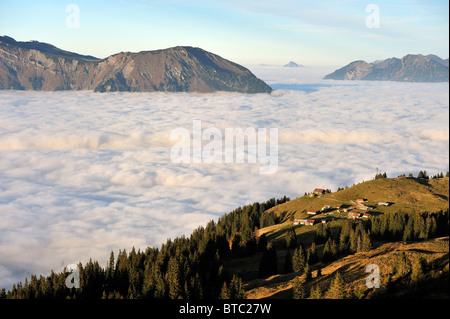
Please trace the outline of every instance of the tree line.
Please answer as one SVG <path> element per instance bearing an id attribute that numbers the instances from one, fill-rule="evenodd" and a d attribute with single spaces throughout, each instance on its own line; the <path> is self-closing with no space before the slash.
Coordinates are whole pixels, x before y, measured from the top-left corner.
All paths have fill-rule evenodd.
<path id="1" fill-rule="evenodd" d="M 314 285 L 310 284 L 309 292 L 306 288 L 306 284 L 313 278 L 310 275 L 298 276 L 293 280 L 292 291 L 291 295 L 293 299 L 359 299 L 367 297 L 372 298 L 378 298 L 391 297 L 397 292 L 403 292 L 406 286 L 409 291 L 419 291 L 420 296 L 421 285 L 426 285 L 427 275 L 428 272 L 434 272 L 433 276 L 438 280 L 445 279 L 438 276 L 439 268 L 433 271 L 434 265 L 428 262 L 419 254 L 408 254 L 403 251 L 393 255 L 394 263 L 393 272 L 388 274 L 387 278 L 384 279 L 380 289 L 369 289 L 353 287 L 353 288 L 346 287 L 344 280 L 338 269 L 332 276 L 328 288 L 326 289 L 321 288 L 318 284 Z M 321 276 L 320 271 L 316 276 Z"/>
<path id="2" fill-rule="evenodd" d="M 192 299 L 209 298 L 240 298 L 244 296 L 242 281 L 239 277 L 227 273 L 223 266 L 223 259 L 229 255 L 242 256 L 252 254 L 258 249 L 254 230 L 279 221 L 275 214 L 263 214 L 266 210 L 290 200 L 287 196 L 279 199 L 273 198 L 265 202 L 240 207 L 218 219 L 217 223 L 211 220 L 205 227 L 200 226 L 188 237 L 182 236 L 173 240 L 169 239 L 159 249 L 150 247 L 142 251 L 133 247 L 131 251 L 119 250 L 117 256 L 111 251 L 108 264 L 104 268 L 96 261 L 89 260 L 85 265 L 79 262 L 80 288 L 67 288 L 65 281 L 70 272 L 66 269 L 58 273 L 52 271 L 49 276 L 33 275 L 21 282 L 14 284 L 11 290 L 1 289 L 0 298 L 22 299 L 61 298 L 79 298 L 83 299 L 152 298 Z"/>
<path id="3" fill-rule="evenodd" d="M 294 226 L 287 229 L 284 238 L 284 247 L 287 251 L 283 263 L 282 269 L 278 269 L 277 251 L 271 243 L 265 247 L 259 266 L 259 276 L 263 277 L 281 273 L 289 273 L 294 272 L 303 277 L 298 285 L 311 278 L 311 266 L 321 262 L 323 266 L 345 256 L 358 252 L 366 252 L 373 249 L 375 241 L 385 242 L 398 241 L 417 241 L 449 235 L 449 210 L 442 210 L 435 213 L 407 213 L 399 212 L 376 216 L 367 221 L 342 220 L 339 226 L 334 226 L 335 230 L 333 235 L 331 223 L 315 225 L 315 236 L 311 245 L 306 249 L 303 243 L 298 241 Z M 293 292 L 294 296 L 306 296 L 307 292 L 303 291 L 299 292 L 294 287 Z M 319 245 L 323 245 L 321 254 L 319 255 L 317 249 Z M 322 296 L 316 288 L 313 295 Z M 265 236 L 261 235 L 260 241 L 266 242 Z M 317 273 L 320 277 L 320 267 Z M 409 261 L 411 265 L 416 261 Z"/>
<path id="4" fill-rule="evenodd" d="M 228 273 L 224 266 L 224 258 L 239 258 L 257 253 L 261 254 L 258 272 L 261 278 L 274 274 L 296 272 L 299 276 L 304 274 L 305 281 L 311 278 L 311 266 L 320 262 L 325 265 L 351 253 L 372 250 L 375 241 L 414 241 L 449 235 L 449 209 L 431 213 L 408 213 L 398 212 L 374 216 L 367 221 L 357 220 L 341 220 L 338 225 L 334 223 L 321 223 L 315 226 L 315 236 L 310 246 L 306 247 L 297 237 L 294 225 L 286 230 L 284 241 L 285 256 L 282 269 L 278 269 L 278 254 L 273 242 L 269 242 L 264 234 L 257 238 L 255 230 L 264 226 L 268 219 L 274 223 L 280 222 L 280 217 L 264 211 L 278 204 L 286 202 L 290 199 L 285 197 L 238 208 L 220 218 L 217 222 L 211 221 L 204 227 L 200 226 L 188 237 L 182 236 L 172 240 L 170 239 L 159 248 L 148 247 L 143 251 L 132 248 L 130 252 L 120 249 L 117 255 L 111 252 L 108 264 L 104 268 L 96 261 L 89 260 L 85 265 L 78 263 L 81 289 L 66 288 L 65 281 L 69 273 L 66 269 L 59 273 L 52 271 L 49 276 L 32 276 L 14 285 L 10 291 L 0 290 L 0 298 L 24 298 L 28 299 L 53 298 L 112 298 L 171 298 L 175 299 L 228 298 L 244 298 L 245 294 L 241 277 Z M 317 253 L 320 245 L 322 254 Z M 315 290 L 315 295 L 319 295 L 319 291 Z"/>

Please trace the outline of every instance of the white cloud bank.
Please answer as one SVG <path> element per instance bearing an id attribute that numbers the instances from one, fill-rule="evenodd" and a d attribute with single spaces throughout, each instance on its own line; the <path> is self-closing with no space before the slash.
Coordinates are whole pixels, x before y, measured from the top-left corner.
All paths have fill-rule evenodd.
<path id="1" fill-rule="evenodd" d="M 111 250 L 158 246 L 168 238 L 188 234 L 197 227 L 239 206 L 285 195 L 295 198 L 316 187 L 335 188 L 373 178 L 377 168 L 391 176 L 425 169 L 431 174 L 448 170 L 449 148 L 448 138 L 449 126 L 448 83 L 429 84 L 382 82 L 354 82 L 322 81 L 318 75 L 311 77 L 311 69 L 261 68 L 253 71 L 278 89 L 271 94 L 252 95 L 227 93 L 211 94 L 116 93 L 102 94 L 87 92 L 34 92 L 0 91 L 0 287 L 8 287 L 34 273 L 48 274 L 50 270 L 60 271 L 64 266 L 93 258 L 105 265 Z M 203 128 L 279 128 L 279 167 L 274 175 L 260 175 L 258 164 L 175 164 L 170 161 L 170 132 L 178 126 L 192 130 L 192 120 L 201 120 Z"/>

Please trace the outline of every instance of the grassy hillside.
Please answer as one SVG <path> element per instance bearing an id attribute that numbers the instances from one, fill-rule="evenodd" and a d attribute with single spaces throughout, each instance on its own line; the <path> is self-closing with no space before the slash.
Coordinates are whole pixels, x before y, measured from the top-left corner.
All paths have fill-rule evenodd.
<path id="1" fill-rule="evenodd" d="M 437 298 L 449 298 L 448 288 L 449 278 L 449 237 L 438 238 L 422 242 L 408 243 L 400 242 L 386 243 L 368 252 L 362 252 L 347 256 L 321 268 L 322 276 L 317 276 L 316 268 L 321 267 L 320 263 L 313 268 L 312 279 L 305 282 L 304 286 L 308 294 L 312 286 L 318 286 L 324 293 L 329 287 L 332 279 L 336 272 L 340 273 L 346 285 L 346 293 L 348 297 L 359 298 L 365 297 L 414 298 L 422 297 Z M 246 282 L 247 297 L 252 299 L 267 298 L 291 298 L 293 282 L 297 275 L 296 273 L 274 275 L 267 278 L 259 278 Z M 405 284 L 403 279 L 395 275 L 394 263 L 397 256 L 402 252 L 406 253 L 407 257 L 411 260 L 419 256 L 425 259 L 427 266 L 423 280 L 416 285 Z M 380 270 L 381 289 L 368 289 L 365 285 L 365 280 L 369 274 L 364 271 L 368 264 L 377 264 Z M 389 277 L 392 282 L 388 291 L 386 287 Z"/>
<path id="2" fill-rule="evenodd" d="M 353 207 L 355 199 L 364 198 L 368 200 L 367 205 L 374 207 L 373 213 L 386 213 L 399 211 L 410 212 L 416 211 L 421 212 L 427 211 L 432 212 L 448 208 L 449 190 L 449 177 L 434 179 L 423 179 L 403 177 L 396 178 L 384 178 L 363 182 L 343 190 L 318 196 L 311 197 L 307 195 L 292 200 L 284 204 L 273 207 L 269 212 L 273 212 L 279 216 L 283 216 L 285 220 L 289 218 L 293 215 L 296 218 L 304 218 L 308 216 L 306 212 L 311 209 L 319 210 L 326 205 L 334 207 L 345 204 Z M 380 202 L 389 202 L 391 205 L 387 207 L 376 205 Z"/>
<path id="3" fill-rule="evenodd" d="M 242 299 L 246 293 L 248 298 L 290 298 L 302 288 L 304 292 L 300 297 L 307 298 L 312 287 L 319 287 L 324 294 L 337 274 L 343 278 L 335 294 L 320 297 L 347 298 L 386 298 L 398 297 L 449 298 L 449 214 L 448 209 L 449 177 L 437 179 L 384 178 L 361 183 L 340 191 L 312 197 L 307 195 L 290 201 L 287 197 L 240 207 L 204 227 L 200 226 L 187 238 L 183 236 L 161 245 L 161 249 L 149 247 L 143 251 L 133 249 L 129 252 L 119 250 L 117 256 L 111 251 L 110 262 L 103 269 L 96 260 L 85 264 L 78 263 L 81 285 L 80 289 L 69 288 L 64 284 L 68 274 L 66 270 L 59 273 L 51 272 L 51 276 L 32 275 L 30 279 L 13 286 L 10 292 L 0 288 L 0 299 L 57 298 L 97 299 L 102 298 L 143 298 L 198 299 L 205 298 Z M 369 289 L 365 286 L 366 268 L 370 263 L 380 266 L 381 289 Z M 349 216 L 342 208 L 343 204 L 355 207 L 354 211 L 369 211 L 368 215 Z M 310 209 L 319 210 L 326 205 L 333 207 L 325 212 L 312 217 L 306 212 Z M 359 197 L 369 201 L 364 207 L 355 203 Z M 378 202 L 390 202 L 389 206 L 379 206 Z M 295 217 L 307 219 L 293 222 Z M 419 255 L 424 261 L 416 262 Z M 303 276 L 306 281 L 299 285 Z M 312 275 L 308 279 L 304 273 Z"/>
<path id="4" fill-rule="evenodd" d="M 320 210 L 325 204 L 335 208 L 341 205 L 355 206 L 355 200 L 359 198 L 368 199 L 367 205 L 374 208 L 369 212 L 374 215 L 395 213 L 399 211 L 408 212 L 434 212 L 448 209 L 449 187 L 449 178 L 423 179 L 399 177 L 400 178 L 385 178 L 360 183 L 344 190 L 313 197 L 306 195 L 266 210 L 265 214 L 272 213 L 280 217 L 280 223 L 259 229 L 256 236 L 265 235 L 267 239 L 276 249 L 279 274 L 264 278 L 258 277 L 258 268 L 262 255 L 261 251 L 241 259 L 231 258 L 225 262 L 225 268 L 233 273 L 238 274 L 244 280 L 248 298 L 291 298 L 293 281 L 300 274 L 294 273 L 281 274 L 286 254 L 285 237 L 288 229 L 294 229 L 297 236 L 297 242 L 301 242 L 307 249 L 315 239 L 318 224 L 309 226 L 305 225 L 292 226 L 292 219 L 308 218 L 307 210 Z M 308 294 L 312 286 L 318 285 L 322 291 L 326 291 L 336 271 L 341 274 L 345 282 L 347 295 L 352 298 L 405 297 L 449 298 L 448 284 L 449 242 L 448 237 L 418 242 L 374 242 L 374 249 L 368 252 L 360 252 L 343 257 L 327 265 L 319 263 L 312 266 L 313 279 L 305 282 L 305 288 Z M 404 283 L 405 279 L 395 277 L 394 262 L 397 255 L 404 251 L 412 261 L 417 255 L 423 257 L 427 264 L 425 280 L 414 286 Z M 386 287 L 386 282 L 390 276 L 394 281 L 389 291 L 382 289 L 369 290 L 365 285 L 365 278 L 369 275 L 364 271 L 367 264 L 377 264 L 380 268 L 382 286 Z M 347 213 L 340 213 L 336 210 L 330 215 L 331 220 L 328 224 L 334 237 L 347 219 Z M 324 248 L 323 244 L 316 247 L 320 257 Z M 321 268 L 322 276 L 316 278 L 317 268 Z M 389 202 L 390 206 L 379 206 L 378 202 Z"/>

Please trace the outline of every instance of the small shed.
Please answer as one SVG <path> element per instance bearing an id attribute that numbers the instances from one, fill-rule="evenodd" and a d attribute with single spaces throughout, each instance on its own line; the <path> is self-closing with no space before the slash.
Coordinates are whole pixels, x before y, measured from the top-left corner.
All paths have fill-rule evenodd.
<path id="1" fill-rule="evenodd" d="M 295 224 L 293 225 L 313 225 L 315 224 L 315 220 L 313 219 L 295 219 L 293 223 Z"/>
<path id="2" fill-rule="evenodd" d="M 315 190 L 314 188 L 313 194 L 320 195 L 321 195 L 325 194 L 325 190 L 324 189 L 316 188 Z"/>
<path id="3" fill-rule="evenodd" d="M 352 213 L 348 213 L 348 218 L 354 218 L 352 219 L 360 218 L 361 214 L 362 213 L 353 212 Z"/>

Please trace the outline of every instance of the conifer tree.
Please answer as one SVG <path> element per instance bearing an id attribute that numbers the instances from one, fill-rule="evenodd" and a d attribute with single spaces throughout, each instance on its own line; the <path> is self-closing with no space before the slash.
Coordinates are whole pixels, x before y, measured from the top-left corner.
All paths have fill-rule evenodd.
<path id="1" fill-rule="evenodd" d="M 371 250 L 373 246 L 370 234 L 370 231 L 363 231 L 362 238 L 362 251 L 367 252 Z"/>
<path id="2" fill-rule="evenodd" d="M 307 263 L 304 269 L 305 276 L 305 280 L 307 281 L 311 279 L 312 278 L 312 274 L 311 269 L 309 264 Z"/>
<path id="3" fill-rule="evenodd" d="M 302 272 L 306 264 L 306 256 L 305 251 L 302 244 L 300 244 L 300 246 L 294 250 L 294 253 L 292 257 L 292 263 L 293 271 L 296 272 Z"/>
<path id="4" fill-rule="evenodd" d="M 300 277 L 296 277 L 293 281 L 292 291 L 292 295 L 293 299 L 305 299 L 307 298 L 306 293 L 304 286 L 304 279 L 303 279 Z"/>
<path id="5" fill-rule="evenodd" d="M 172 257 L 169 261 L 166 276 L 166 284 L 168 285 L 169 291 L 169 298 L 172 299 L 177 299 L 181 295 L 182 289 L 181 280 L 181 273 L 180 268 L 179 261 L 176 257 Z"/>
<path id="6" fill-rule="evenodd" d="M 335 240 L 330 236 L 329 241 L 330 239 L 330 248 L 332 260 L 336 260 L 338 258 L 339 254 L 339 248 Z"/>
<path id="7" fill-rule="evenodd" d="M 191 280 L 190 287 L 190 294 L 192 299 L 202 299 L 204 296 L 204 292 L 202 283 L 200 277 L 198 273 L 196 273 L 195 276 L 192 276 L 190 282 Z"/>
<path id="8" fill-rule="evenodd" d="M 241 278 L 234 274 L 230 284 L 230 299 L 245 299 L 246 296 L 245 291 L 243 287 L 243 283 Z"/>
<path id="9" fill-rule="evenodd" d="M 385 216 L 387 215 L 381 215 L 380 220 L 380 229 L 379 233 L 380 235 L 380 239 L 385 240 L 389 238 L 389 219 Z"/>
<path id="10" fill-rule="evenodd" d="M 402 240 L 405 241 L 410 241 L 414 240 L 414 221 L 412 217 L 410 216 L 404 230 Z"/>
<path id="11" fill-rule="evenodd" d="M 413 237 L 416 239 L 420 239 L 425 233 L 426 229 L 424 220 L 420 214 L 416 213 L 412 216 L 413 219 L 414 235 Z"/>
<path id="12" fill-rule="evenodd" d="M 311 289 L 309 299 L 322 299 L 322 292 L 319 286 L 318 285 L 311 287 Z"/>
<path id="13" fill-rule="evenodd" d="M 112 284 L 112 282 L 114 278 L 114 274 L 115 270 L 114 266 L 115 262 L 114 252 L 112 251 L 111 250 L 110 256 L 109 263 L 106 270 L 106 279 L 109 284 Z"/>
<path id="14" fill-rule="evenodd" d="M 231 295 L 230 289 L 227 286 L 226 282 L 224 282 L 221 290 L 219 298 L 222 299 L 230 299 Z"/>
<path id="15" fill-rule="evenodd" d="M 335 260 L 338 256 L 337 244 L 336 243 L 331 236 L 330 236 L 324 246 L 322 258 L 323 263 L 327 263 Z"/>
<path id="16" fill-rule="evenodd" d="M 260 251 L 264 251 L 266 248 L 268 243 L 267 241 L 266 234 L 261 234 L 263 235 L 259 236 L 257 243 L 257 250 Z"/>
<path id="17" fill-rule="evenodd" d="M 352 229 L 352 225 L 350 221 L 346 221 L 341 228 L 341 231 L 339 237 L 338 236 L 339 242 L 339 251 L 344 254 L 348 253 L 349 249 L 350 233 Z"/>
<path id="18" fill-rule="evenodd" d="M 155 286 L 155 281 L 153 275 L 153 268 L 151 264 L 147 263 L 145 267 L 144 274 L 143 285 L 143 289 L 142 294 L 144 298 L 153 298 L 154 294 Z"/>
<path id="19" fill-rule="evenodd" d="M 297 241 L 295 231 L 293 228 L 289 228 L 286 233 L 285 236 L 285 240 L 286 248 L 288 249 L 292 249 L 297 247 Z"/>
<path id="20" fill-rule="evenodd" d="M 357 252 L 358 244 L 358 235 L 357 231 L 352 229 L 350 232 L 349 241 L 349 250 L 352 254 L 353 253 Z"/>
<path id="21" fill-rule="evenodd" d="M 159 299 L 166 298 L 168 294 L 165 281 L 160 271 L 156 269 L 155 274 L 155 288 L 154 297 Z"/>
<path id="22" fill-rule="evenodd" d="M 418 282 L 423 279 L 424 275 L 425 260 L 420 256 L 416 256 L 413 260 L 412 264 L 411 275 L 411 281 L 413 284 Z"/>
<path id="23" fill-rule="evenodd" d="M 359 233 L 358 232 L 357 237 L 356 252 L 361 252 L 362 250 L 362 242 L 361 233 Z"/>
<path id="24" fill-rule="evenodd" d="M 324 224 L 322 223 L 318 225 L 316 231 L 316 237 L 314 241 L 319 245 L 325 243 L 330 236 L 331 236 L 331 231 L 330 226 L 328 223 Z"/>
<path id="25" fill-rule="evenodd" d="M 345 289 L 344 282 L 339 272 L 337 272 L 332 280 L 331 284 L 328 291 L 327 292 L 327 298 L 330 299 L 345 299 Z"/>
<path id="26" fill-rule="evenodd" d="M 332 256 L 330 248 L 330 243 L 331 242 L 327 241 L 324 246 L 322 254 L 322 261 L 323 263 L 327 263 L 331 261 L 332 260 Z"/>
<path id="27" fill-rule="evenodd" d="M 312 242 L 312 243 L 309 249 L 308 248 L 307 258 L 307 262 L 311 265 L 313 265 L 318 262 L 318 257 L 317 253 L 316 246 L 315 242 Z"/>
<path id="28" fill-rule="evenodd" d="M 435 217 L 431 215 L 429 215 L 426 219 L 425 223 L 426 227 L 424 239 L 427 239 L 435 237 L 437 230 L 437 226 Z"/>
<path id="29" fill-rule="evenodd" d="M 400 277 L 406 276 L 411 270 L 411 264 L 404 251 L 402 253 L 398 254 L 395 260 L 395 274 Z"/>

